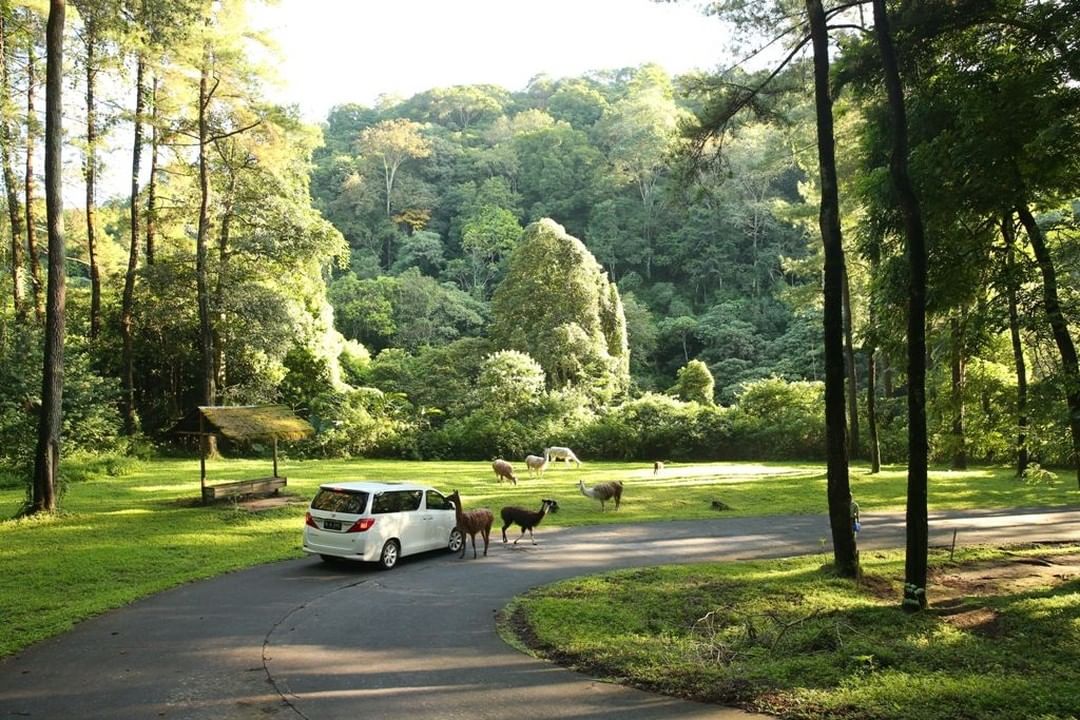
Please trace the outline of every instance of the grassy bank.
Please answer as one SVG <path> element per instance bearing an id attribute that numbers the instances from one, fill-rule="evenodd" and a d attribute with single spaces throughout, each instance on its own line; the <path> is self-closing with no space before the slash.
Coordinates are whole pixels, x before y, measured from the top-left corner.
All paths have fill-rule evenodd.
<path id="1" fill-rule="evenodd" d="M 353 479 L 426 482 L 446 491 L 459 489 L 468 507 L 486 505 L 495 509 L 509 503 L 538 506 L 541 497 L 556 497 L 563 509 L 545 523 L 566 526 L 605 522 L 633 522 L 717 517 L 710 503 L 719 499 L 731 506 L 730 516 L 825 512 L 824 468 L 813 464 L 734 464 L 670 465 L 657 477 L 646 463 L 587 463 L 578 470 L 560 465 L 540 480 L 523 477 L 517 487 L 496 483 L 487 462 L 324 461 L 284 462 L 280 470 L 290 478 L 287 492 L 294 505 L 257 513 L 229 503 L 208 507 L 199 506 L 198 461 L 167 459 L 144 462 L 92 459 L 66 462 L 64 472 L 70 480 L 60 516 L 37 519 L 0 521 L 0 638 L 0 656 L 70 628 L 73 623 L 169 587 L 251 565 L 301 556 L 299 546 L 304 504 L 322 481 Z M 940 472 L 931 475 L 931 504 L 934 509 L 1079 504 L 1080 496 L 1067 481 L 1035 486 L 1014 481 L 1007 470 L 977 469 L 962 473 Z M 898 467 L 871 477 L 857 467 L 853 472 L 853 489 L 865 512 L 903 508 L 906 474 Z M 618 479 L 626 484 L 622 510 L 600 514 L 597 503 L 580 495 L 575 487 L 579 478 L 588 483 Z M 267 460 L 221 460 L 208 463 L 211 482 L 268 474 Z M 0 487 L 0 517 L 12 517 L 25 495 L 22 487 Z"/>
<path id="2" fill-rule="evenodd" d="M 1080 546 L 1013 551 L 965 550 L 950 564 L 946 553 L 935 555 L 930 611 L 910 616 L 898 609 L 904 557 L 898 551 L 863 557 L 866 576 L 862 583 L 836 578 L 822 564 L 822 556 L 764 562 L 648 568 L 576 579 L 535 590 L 504 611 L 504 630 L 540 655 L 596 676 L 686 698 L 737 705 L 790 718 L 860 718 L 918 720 L 969 718 L 1075 718 L 1080 698 Z M 1052 564 L 1027 564 L 1034 555 Z"/>

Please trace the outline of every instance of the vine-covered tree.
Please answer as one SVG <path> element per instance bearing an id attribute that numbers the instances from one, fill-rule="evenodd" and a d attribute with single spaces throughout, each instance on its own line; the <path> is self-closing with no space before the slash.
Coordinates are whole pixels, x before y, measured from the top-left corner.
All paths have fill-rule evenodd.
<path id="1" fill-rule="evenodd" d="M 539 363 L 546 373 L 549 387 L 579 386 L 598 399 L 609 400 L 625 392 L 629 381 L 626 324 L 617 288 L 610 283 L 593 256 L 583 244 L 549 218 L 531 224 L 525 229 L 520 243 L 511 256 L 507 276 L 496 290 L 492 303 L 491 338 L 501 347 L 525 352 Z"/>
<path id="2" fill-rule="evenodd" d="M 687 365 L 679 369 L 673 391 L 680 399 L 710 405 L 714 404 L 714 395 L 715 383 L 712 375 L 706 364 L 696 359 L 690 361 Z"/>

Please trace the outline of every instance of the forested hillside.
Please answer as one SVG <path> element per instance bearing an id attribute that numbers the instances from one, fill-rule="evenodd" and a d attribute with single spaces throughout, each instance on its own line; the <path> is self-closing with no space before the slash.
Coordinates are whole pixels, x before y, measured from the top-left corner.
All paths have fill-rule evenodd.
<path id="1" fill-rule="evenodd" d="M 336 277 L 331 289 L 339 329 L 375 354 L 390 346 L 414 352 L 461 338 L 486 336 L 490 300 L 525 224 L 548 216 L 582 241 L 620 290 L 629 329 L 634 390 L 667 390 L 677 370 L 696 357 L 711 366 L 721 400 L 731 401 L 741 381 L 775 375 L 797 379 L 821 376 L 820 315 L 810 292 L 791 300 L 786 291 L 818 282 L 813 268 L 800 266 L 817 241 L 801 222 L 813 210 L 804 205 L 797 125 L 751 123 L 739 128 L 721 156 L 692 168 L 679 152 L 686 146 L 679 128 L 691 122 L 700 99 L 688 90 L 688 78 L 671 78 L 658 66 L 645 66 L 559 79 L 539 77 L 517 91 L 489 86 L 439 87 L 407 99 L 384 99 L 377 108 L 345 105 L 332 110 L 325 125 L 325 146 L 316 152 L 311 190 L 318 206 L 344 235 L 352 251 L 349 271 Z M 535 269 L 542 276 L 557 271 L 550 266 Z"/>

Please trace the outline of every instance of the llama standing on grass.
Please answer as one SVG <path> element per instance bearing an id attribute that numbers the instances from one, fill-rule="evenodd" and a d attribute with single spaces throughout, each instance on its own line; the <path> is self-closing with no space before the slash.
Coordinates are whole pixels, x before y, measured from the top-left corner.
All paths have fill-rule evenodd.
<path id="1" fill-rule="evenodd" d="M 658 475 L 664 468 L 664 463 L 661 461 L 655 461 L 653 467 L 653 474 Z"/>
<path id="2" fill-rule="evenodd" d="M 508 542 L 506 532 L 511 525 L 516 524 L 521 527 L 521 535 L 514 542 L 515 546 L 524 535 L 525 531 L 529 531 L 532 544 L 536 545 L 535 539 L 533 535 L 533 528 L 538 526 L 548 512 L 554 513 L 558 511 L 558 503 L 552 499 L 543 499 L 540 510 L 536 512 L 515 506 L 502 507 L 500 514 L 503 522 L 502 533 L 504 543 Z"/>
<path id="3" fill-rule="evenodd" d="M 504 478 L 512 482 L 513 486 L 517 484 L 517 478 L 510 463 L 500 458 L 493 461 L 492 466 L 496 476 L 497 481 L 501 482 Z"/>
<path id="4" fill-rule="evenodd" d="M 476 534 L 481 533 L 484 545 L 484 556 L 488 554 L 489 537 L 494 517 L 492 512 L 486 508 L 480 508 L 466 512 L 462 510 L 462 504 L 458 489 L 446 498 L 454 505 L 456 516 L 457 527 L 463 534 L 467 534 L 471 537 L 474 554 L 474 560 L 477 556 L 476 541 Z M 464 558 L 466 546 L 463 541 L 460 558 Z"/>
<path id="5" fill-rule="evenodd" d="M 601 504 L 602 512 L 605 510 L 605 502 L 613 499 L 615 503 L 615 509 L 619 510 L 623 488 L 623 483 L 619 481 L 600 483 L 590 488 L 586 488 L 582 480 L 579 480 L 579 487 L 580 491 L 584 496 L 599 500 Z"/>
<path id="6" fill-rule="evenodd" d="M 548 462 L 554 462 L 561 459 L 567 463 L 574 462 L 576 468 L 580 466 L 581 462 L 570 448 L 554 446 L 545 448 L 544 455 Z"/>
<path id="7" fill-rule="evenodd" d="M 548 461 L 546 455 L 542 457 L 530 454 L 526 456 L 525 460 L 530 477 L 536 472 L 537 477 L 542 478 L 543 474 L 547 467 Z"/>

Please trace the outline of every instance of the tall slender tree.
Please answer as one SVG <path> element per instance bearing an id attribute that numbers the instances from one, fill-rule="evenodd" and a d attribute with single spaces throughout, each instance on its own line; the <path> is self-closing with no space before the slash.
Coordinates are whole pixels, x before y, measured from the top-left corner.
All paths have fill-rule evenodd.
<path id="1" fill-rule="evenodd" d="M 844 391 L 845 378 L 842 318 L 844 267 L 837 174 L 836 169 L 834 124 L 829 79 L 829 61 L 827 17 L 821 0 L 806 0 L 806 10 L 813 49 L 814 80 L 817 136 L 821 193 L 819 221 L 824 248 L 824 321 L 827 488 L 829 512 L 834 548 L 834 562 L 839 572 L 847 576 L 858 575 L 859 562 L 852 521 Z"/>
<path id="2" fill-rule="evenodd" d="M 101 278 L 98 257 L 96 186 L 98 166 L 99 125 L 96 93 L 98 76 L 102 69 L 103 55 L 101 48 L 108 21 L 107 13 L 110 4 L 94 0 L 82 0 L 74 4 L 82 20 L 82 37 L 85 86 L 86 140 L 83 169 L 85 185 L 85 210 L 88 258 L 91 284 L 90 337 L 96 339 L 101 329 Z"/>
<path id="3" fill-rule="evenodd" d="M 964 332 L 964 309 L 957 310 L 950 320 L 950 358 L 951 380 L 951 399 L 953 450 L 951 466 L 955 470 L 967 470 L 965 419 L 964 388 L 966 376 L 966 358 Z"/>
<path id="4" fill-rule="evenodd" d="M 215 370 L 208 270 L 208 246 L 210 227 L 210 189 L 209 166 L 210 139 L 209 118 L 210 104 L 217 87 L 217 83 L 212 84 L 213 53 L 208 39 L 204 45 L 200 71 L 198 103 L 198 178 L 200 205 L 196 238 L 196 277 L 199 324 L 199 342 L 202 380 L 200 398 L 202 404 L 208 406 L 216 404 L 217 391 Z"/>
<path id="5" fill-rule="evenodd" d="M 136 416 L 134 382 L 134 351 L 133 347 L 134 295 L 140 240 L 139 226 L 140 214 L 139 194 L 143 137 L 146 55 L 141 46 L 136 54 L 135 107 L 133 119 L 133 135 L 130 201 L 130 230 L 127 266 L 121 304 L 120 326 L 122 343 L 123 387 L 122 413 L 125 432 L 130 435 L 136 431 Z M 147 0 L 143 0 L 142 8 L 145 12 Z"/>
<path id="6" fill-rule="evenodd" d="M 1017 289 L 1019 282 L 1014 258 L 1015 232 L 1013 213 L 1007 210 L 1002 221 L 1002 230 L 1005 246 L 1005 291 L 1008 304 L 1010 336 L 1017 379 L 1016 420 L 1017 435 L 1016 440 L 1016 477 L 1023 477 L 1029 462 L 1027 440 L 1028 419 L 1027 412 L 1027 374 L 1024 350 L 1021 340 L 1019 314 L 1017 304 Z"/>
<path id="7" fill-rule="evenodd" d="M 26 8 L 24 18 L 28 34 L 27 41 L 26 139 L 24 184 L 25 190 L 25 222 L 27 249 L 31 272 L 31 283 L 34 303 L 35 315 L 39 323 L 44 320 L 44 293 L 40 254 L 37 242 L 36 229 L 34 161 L 35 157 L 35 139 L 40 127 L 35 106 L 37 79 L 37 54 L 36 50 L 40 25 L 34 9 Z"/>
<path id="8" fill-rule="evenodd" d="M 160 143 L 160 127 L 162 120 L 159 111 L 159 76 L 156 71 L 151 82 L 150 99 L 151 115 L 150 119 L 151 135 L 150 147 L 151 153 L 149 174 L 146 193 L 147 197 L 145 232 L 145 256 L 147 265 L 153 265 L 155 261 L 157 226 L 157 183 Z"/>
<path id="9" fill-rule="evenodd" d="M 1045 235 L 1026 202 L 1019 202 L 1016 208 L 1017 214 L 1027 234 L 1043 278 L 1043 301 L 1047 317 L 1061 360 L 1069 418 L 1072 443 L 1072 462 L 1076 470 L 1078 486 L 1080 486 L 1080 366 L 1075 345 L 1062 309 L 1058 288 L 1057 271 L 1047 245 Z"/>
<path id="10" fill-rule="evenodd" d="M 18 181 L 13 168 L 11 155 L 14 145 L 14 135 L 9 114 L 11 107 L 11 82 L 9 68 L 9 25 L 10 9 L 8 0 L 4 0 L 0 5 L 0 160 L 6 192 L 7 207 L 11 236 L 11 267 L 14 311 L 17 319 L 24 320 L 26 316 L 26 305 L 25 292 L 22 213 L 17 190 Z"/>
<path id="11" fill-rule="evenodd" d="M 48 300 L 47 305 L 42 390 L 42 401 L 35 458 L 31 513 L 56 511 L 58 501 L 58 476 L 61 452 L 60 441 L 64 368 L 64 342 L 66 289 L 62 191 L 62 88 L 64 27 L 66 6 L 64 0 L 51 0 L 46 33 L 47 70 L 46 75 L 45 183 L 46 187 L 46 209 L 49 249 Z"/>
<path id="12" fill-rule="evenodd" d="M 903 604 L 904 610 L 919 611 L 927 606 L 928 521 L 927 498 L 928 458 L 925 388 L 926 362 L 926 340 L 925 336 L 927 261 L 925 235 L 919 203 L 909 176 L 907 121 L 903 90 L 885 0 L 873 0 L 875 32 L 880 53 L 887 96 L 892 145 L 890 175 L 903 220 L 906 239 L 909 275 L 908 330 L 907 346 L 908 360 L 908 463 L 905 582 Z"/>
<path id="13" fill-rule="evenodd" d="M 852 308 L 849 276 L 846 265 L 843 277 L 842 294 L 844 357 L 847 382 L 848 447 L 849 457 L 854 458 L 860 455 L 861 450 L 858 403 L 858 373 L 854 348 Z"/>

